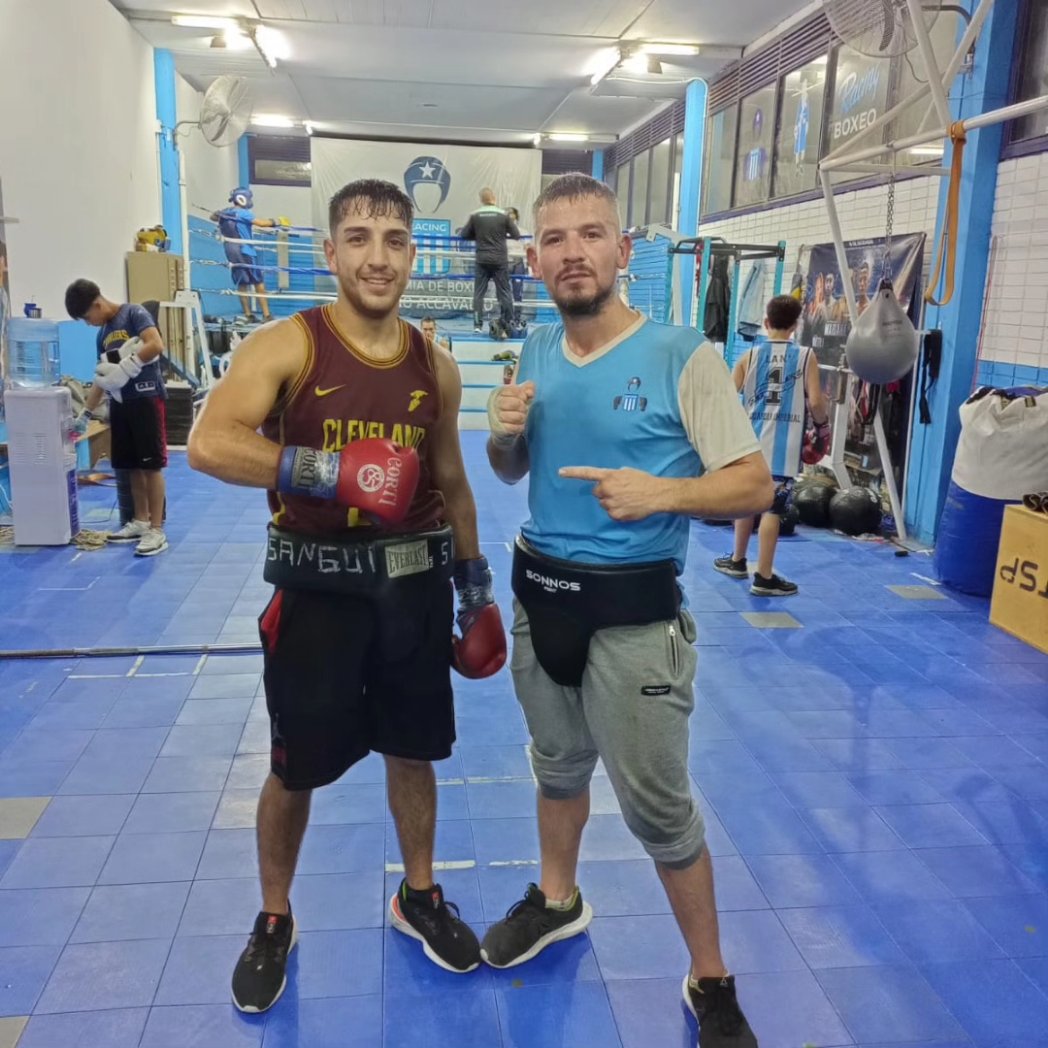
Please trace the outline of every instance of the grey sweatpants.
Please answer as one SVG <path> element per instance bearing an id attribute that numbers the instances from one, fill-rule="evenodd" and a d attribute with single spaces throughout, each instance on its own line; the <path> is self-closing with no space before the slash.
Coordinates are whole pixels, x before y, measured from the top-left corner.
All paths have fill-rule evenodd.
<path id="1" fill-rule="evenodd" d="M 527 615 L 515 600 L 511 669 L 517 696 L 531 732 L 531 764 L 544 797 L 563 800 L 578 795 L 588 787 L 598 756 L 603 760 L 627 825 L 653 859 L 670 867 L 688 867 L 700 856 L 704 843 L 704 823 L 692 793 L 687 764 L 690 715 L 694 707 L 693 684 L 697 660 L 695 622 L 683 608 L 677 620 L 636 627 L 615 627 L 597 631 L 591 641 L 581 688 L 559 686 L 542 669 L 533 649 Z"/>

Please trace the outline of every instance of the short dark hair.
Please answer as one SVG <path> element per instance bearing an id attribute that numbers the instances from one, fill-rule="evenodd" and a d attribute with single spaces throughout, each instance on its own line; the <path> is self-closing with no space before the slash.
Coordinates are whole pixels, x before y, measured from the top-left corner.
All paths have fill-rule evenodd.
<path id="1" fill-rule="evenodd" d="M 581 172 L 571 172 L 555 177 L 540 193 L 533 205 L 533 216 L 537 220 L 541 209 L 551 203 L 560 200 L 575 200 L 589 196 L 595 196 L 605 200 L 618 210 L 618 199 L 615 193 L 606 183 Z"/>
<path id="2" fill-rule="evenodd" d="M 421 318 L 420 324 L 431 323 L 436 324 L 436 321 L 434 317 L 430 315 L 426 315 Z"/>
<path id="3" fill-rule="evenodd" d="M 790 295 L 779 295 L 772 298 L 768 303 L 766 309 L 766 316 L 771 329 L 782 331 L 788 330 L 796 325 L 802 312 L 802 306 L 799 300 Z"/>
<path id="4" fill-rule="evenodd" d="M 65 307 L 68 314 L 72 319 L 77 320 L 83 319 L 92 305 L 102 294 L 97 284 L 84 278 L 79 278 L 69 285 L 65 293 Z"/>
<path id="5" fill-rule="evenodd" d="M 332 235 L 354 203 L 364 204 L 367 217 L 383 217 L 391 215 L 400 218 L 410 230 L 413 220 L 413 208 L 410 199 L 402 189 L 390 182 L 377 179 L 359 179 L 345 185 L 332 197 L 329 206 L 329 228 Z"/>

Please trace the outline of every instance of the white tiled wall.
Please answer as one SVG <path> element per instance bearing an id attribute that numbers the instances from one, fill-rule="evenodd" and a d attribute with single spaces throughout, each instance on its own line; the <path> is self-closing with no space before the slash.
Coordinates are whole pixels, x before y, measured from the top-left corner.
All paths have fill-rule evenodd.
<path id="1" fill-rule="evenodd" d="M 830 242 L 831 237 L 825 204 L 821 197 L 817 200 L 767 210 L 700 225 L 700 235 L 717 235 L 735 243 L 773 244 L 784 238 L 787 243 L 785 291 L 796 264 L 798 252 L 802 246 Z M 894 230 L 898 235 L 926 231 L 930 241 L 934 233 L 940 181 L 936 176 L 900 181 L 896 187 Z M 845 240 L 884 236 L 887 210 L 887 186 L 837 195 L 836 201 Z"/>
<path id="2" fill-rule="evenodd" d="M 992 269 L 988 274 L 984 328 L 982 335 L 980 380 L 997 384 L 1048 381 L 1048 153 L 1003 162 L 999 169 L 993 225 Z M 1037 369 L 1042 373 L 1035 377 L 1028 369 Z"/>

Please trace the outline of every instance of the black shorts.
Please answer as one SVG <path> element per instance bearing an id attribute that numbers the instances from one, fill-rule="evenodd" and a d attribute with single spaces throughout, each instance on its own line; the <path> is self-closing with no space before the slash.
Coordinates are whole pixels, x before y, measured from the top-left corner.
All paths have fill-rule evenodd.
<path id="1" fill-rule="evenodd" d="M 167 467 L 166 427 L 165 401 L 159 397 L 139 397 L 118 402 L 115 398 L 110 398 L 111 462 L 114 469 L 129 470 L 158 470 Z"/>
<path id="2" fill-rule="evenodd" d="M 773 478 L 775 483 L 775 498 L 769 512 L 780 517 L 784 515 L 792 505 L 794 484 L 794 477 L 783 477 L 777 476 Z"/>
<path id="3" fill-rule="evenodd" d="M 426 762 L 449 758 L 455 738 L 453 696 L 450 677 L 453 604 L 451 583 L 435 573 L 400 580 L 392 597 L 379 602 L 367 596 L 278 589 L 258 621 L 264 654 L 264 684 L 271 725 L 271 770 L 290 789 L 310 789 L 329 784 L 370 752 Z"/>
<path id="4" fill-rule="evenodd" d="M 261 268 L 250 265 L 238 264 L 232 266 L 231 273 L 233 285 L 238 288 L 256 287 L 265 282 Z"/>

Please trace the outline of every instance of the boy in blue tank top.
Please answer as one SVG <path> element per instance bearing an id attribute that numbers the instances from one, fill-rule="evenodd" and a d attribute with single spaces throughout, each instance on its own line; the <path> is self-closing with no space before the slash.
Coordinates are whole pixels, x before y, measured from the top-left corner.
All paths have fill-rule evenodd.
<path id="1" fill-rule="evenodd" d="M 687 768 L 689 719 L 694 706 L 695 624 L 682 603 L 678 577 L 684 568 L 691 516 L 751 517 L 772 502 L 772 480 L 723 361 L 696 330 L 654 323 L 633 310 L 616 295 L 617 274 L 629 263 L 630 239 L 620 232 L 616 196 L 605 184 L 576 173 L 553 180 L 535 202 L 535 238 L 527 257 L 560 311 L 561 322 L 535 330 L 524 343 L 515 382 L 496 390 L 489 400 L 489 458 L 499 478 L 513 484 L 530 472 L 529 509 L 514 555 L 513 683 L 531 733 L 530 755 L 537 784 L 542 874 L 503 920 L 490 927 L 481 946 L 487 964 L 504 968 L 527 962 L 552 942 L 582 933 L 593 916 L 576 883 L 578 850 L 589 811 L 589 783 L 598 758 L 602 758 L 629 828 L 652 857 L 692 958 L 681 994 L 700 1027 L 700 1048 L 756 1048 L 757 1042 L 737 1002 L 734 983 L 721 956 L 711 863 Z"/>
<path id="2" fill-rule="evenodd" d="M 263 324 L 272 320 L 263 273 L 253 241 L 255 228 L 278 228 L 290 225 L 287 218 L 269 219 L 256 218 L 253 209 L 253 193 L 249 187 L 241 186 L 231 191 L 228 202 L 231 206 L 211 214 L 211 220 L 217 223 L 222 236 L 225 255 L 231 267 L 231 280 L 238 293 L 244 317 L 250 324 L 256 321 L 253 311 L 251 291 L 255 293 L 260 307 Z"/>
<path id="3" fill-rule="evenodd" d="M 749 592 L 757 596 L 792 596 L 799 590 L 796 584 L 774 573 L 773 563 L 782 517 L 791 506 L 794 477 L 800 472 L 808 415 L 814 420 L 817 441 L 828 449 L 829 437 L 828 408 L 819 375 L 817 359 L 812 349 L 798 346 L 793 339 L 803 306 L 790 295 L 772 297 L 767 306 L 764 325 L 767 335 L 737 360 L 732 375 L 777 488 L 772 509 L 761 516 L 758 531 L 758 563 Z M 749 517 L 735 520 L 735 543 L 733 553 L 714 560 L 715 569 L 734 578 L 748 579 L 747 549 L 756 521 Z"/>

